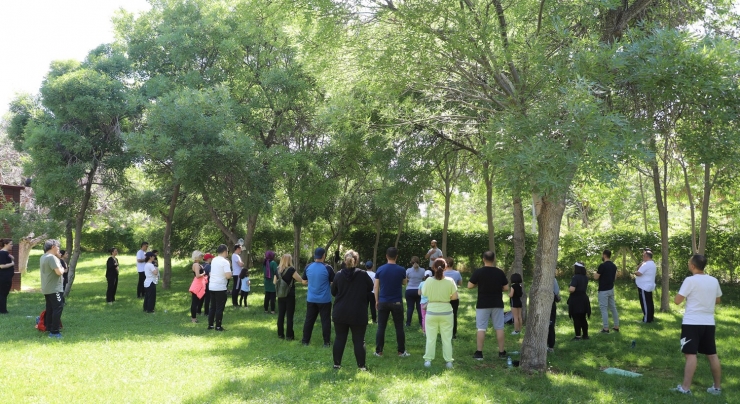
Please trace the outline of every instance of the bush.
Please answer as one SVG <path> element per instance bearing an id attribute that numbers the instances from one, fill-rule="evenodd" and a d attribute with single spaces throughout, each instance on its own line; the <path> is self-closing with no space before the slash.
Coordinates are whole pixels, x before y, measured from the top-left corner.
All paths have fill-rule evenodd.
<path id="1" fill-rule="evenodd" d="M 81 241 L 81 250 L 85 252 L 89 252 L 106 253 L 110 247 L 116 247 L 120 253 L 126 253 L 136 251 L 139 247 L 135 241 L 133 229 L 121 227 L 109 227 L 104 229 L 89 230 L 84 232 Z"/>

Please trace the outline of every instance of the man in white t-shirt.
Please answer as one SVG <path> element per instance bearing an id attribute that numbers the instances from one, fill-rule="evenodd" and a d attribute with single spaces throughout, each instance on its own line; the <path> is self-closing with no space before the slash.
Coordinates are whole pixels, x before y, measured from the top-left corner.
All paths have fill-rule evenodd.
<path id="1" fill-rule="evenodd" d="M 137 294 L 137 298 L 144 298 L 145 294 L 145 289 L 144 284 L 146 277 L 145 271 L 146 261 L 145 255 L 147 251 L 149 245 L 147 241 L 142 242 L 140 250 L 138 250 L 136 256 L 138 277 Z"/>
<path id="2" fill-rule="evenodd" d="M 680 305 L 685 299 L 686 303 L 681 332 L 681 350 L 685 356 L 686 362 L 683 383 L 677 386 L 674 391 L 685 394 L 690 394 L 690 388 L 697 365 L 697 353 L 705 354 L 708 359 L 713 379 L 713 385 L 707 389 L 708 394 L 721 395 L 721 366 L 716 352 L 714 306 L 719 303 L 722 293 L 718 280 L 704 273 L 707 261 L 703 255 L 693 255 L 687 263 L 692 276 L 686 278 L 674 300 L 675 304 Z"/>
<path id="3" fill-rule="evenodd" d="M 242 269 L 245 266 L 241 259 L 240 255 L 242 251 L 242 246 L 237 243 L 234 247 L 233 253 L 231 257 L 231 263 L 233 284 L 232 293 L 232 305 L 237 308 L 238 304 L 238 299 L 240 288 L 240 277 Z"/>
<path id="4" fill-rule="evenodd" d="M 437 241 L 432 239 L 431 243 L 431 247 L 430 249 L 425 256 L 426 259 L 429 259 L 429 264 L 428 269 L 432 270 L 433 264 L 436 259 L 442 257 L 443 255 L 442 250 L 438 248 L 437 247 Z"/>
<path id="5" fill-rule="evenodd" d="M 232 272 L 231 267 L 227 258 L 228 254 L 228 247 L 224 244 L 220 244 L 217 249 L 217 256 L 211 261 L 211 269 L 209 277 L 209 292 L 211 295 L 211 303 L 208 318 L 208 330 L 225 331 L 222 325 L 223 314 L 226 302 L 226 293 L 228 280 L 232 278 Z"/>
<path id="6" fill-rule="evenodd" d="M 654 318 L 654 304 L 652 295 L 656 285 L 655 281 L 656 273 L 656 266 L 653 260 L 653 254 L 651 250 L 645 249 L 643 252 L 643 262 L 635 274 L 635 282 L 637 286 L 640 303 L 643 314 L 642 322 L 647 323 L 653 322 Z"/>

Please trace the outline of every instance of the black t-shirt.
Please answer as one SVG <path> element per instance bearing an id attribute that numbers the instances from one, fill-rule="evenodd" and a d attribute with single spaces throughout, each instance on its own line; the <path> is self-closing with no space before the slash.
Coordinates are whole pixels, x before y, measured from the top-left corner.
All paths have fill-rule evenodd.
<path id="1" fill-rule="evenodd" d="M 106 277 L 110 278 L 118 276 L 118 272 L 117 270 L 119 265 L 118 260 L 116 257 L 110 256 L 107 261 L 106 266 Z"/>
<path id="2" fill-rule="evenodd" d="M 523 289 L 521 284 L 519 283 L 515 283 L 510 286 L 514 291 L 512 298 L 515 299 L 520 299 L 523 295 Z"/>
<path id="3" fill-rule="evenodd" d="M 0 280 L 5 281 L 10 281 L 14 275 L 14 267 L 10 267 L 8 268 L 4 268 L 0 269 Z M 10 257 L 10 253 L 5 250 L 0 250 L 0 265 L 5 265 L 14 261 Z"/>
<path id="4" fill-rule="evenodd" d="M 293 275 L 296 271 L 294 267 L 289 267 L 284 271 L 282 277 L 281 275 L 282 280 L 291 285 L 291 287 L 288 293 L 288 295 L 295 295 L 295 283 L 291 283 L 293 282 Z M 279 276 L 279 271 L 278 274 Z"/>
<path id="5" fill-rule="evenodd" d="M 573 293 L 581 292 L 585 293 L 587 290 L 588 282 L 588 278 L 584 275 L 574 275 L 569 286 L 571 286 L 575 287 L 575 291 Z"/>
<path id="6" fill-rule="evenodd" d="M 331 293 L 335 298 L 333 307 L 332 318 L 335 323 L 342 324 L 367 324 L 368 318 L 368 293 L 373 290 L 373 283 L 363 270 L 356 268 L 350 271 L 346 269 L 337 273 L 331 286 Z"/>
<path id="7" fill-rule="evenodd" d="M 599 265 L 597 270 L 597 274 L 601 274 L 598 280 L 598 291 L 607 291 L 613 289 L 617 270 L 617 266 L 611 261 L 606 261 Z"/>
<path id="8" fill-rule="evenodd" d="M 469 281 L 478 286 L 478 294 L 476 308 L 503 308 L 504 304 L 502 294 L 502 288 L 509 283 L 505 274 L 501 269 L 494 267 L 483 267 L 474 271 Z"/>

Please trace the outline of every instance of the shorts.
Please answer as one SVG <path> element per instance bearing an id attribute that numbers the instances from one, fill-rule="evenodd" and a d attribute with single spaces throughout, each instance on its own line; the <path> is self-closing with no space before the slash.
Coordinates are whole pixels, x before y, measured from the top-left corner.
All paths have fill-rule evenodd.
<path id="1" fill-rule="evenodd" d="M 683 324 L 681 331 L 681 351 L 685 354 L 692 354 L 694 355 L 698 353 L 706 355 L 716 355 L 715 330 L 715 325 L 689 325 Z"/>
<path id="2" fill-rule="evenodd" d="M 519 297 L 515 298 L 511 298 L 510 302 L 511 306 L 511 308 L 521 308 L 523 307 L 521 298 Z"/>
<path id="3" fill-rule="evenodd" d="M 476 309 L 476 325 L 478 331 L 484 331 L 488 328 L 489 320 L 492 322 L 494 330 L 504 330 L 504 313 L 503 308 L 483 308 L 481 309 Z"/>

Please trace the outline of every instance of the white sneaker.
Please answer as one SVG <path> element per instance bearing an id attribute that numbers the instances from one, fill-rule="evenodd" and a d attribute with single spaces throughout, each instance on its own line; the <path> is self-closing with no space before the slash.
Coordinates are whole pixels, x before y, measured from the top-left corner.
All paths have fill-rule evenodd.
<path id="1" fill-rule="evenodd" d="M 408 357 L 412 355 L 406 351 L 402 352 L 399 352 L 398 355 L 400 357 Z"/>
<path id="2" fill-rule="evenodd" d="M 518 335 L 521 333 L 518 331 L 513 331 L 512 330 L 511 335 Z"/>
<path id="3" fill-rule="evenodd" d="M 712 386 L 707 389 L 707 393 L 714 395 L 721 395 L 722 390 L 720 389 L 715 388 L 713 384 Z"/>
<path id="4" fill-rule="evenodd" d="M 425 361 L 424 363 L 424 367 L 428 368 L 431 367 L 431 361 Z"/>
<path id="5" fill-rule="evenodd" d="M 682 385 L 680 384 L 675 388 L 670 390 L 676 392 L 683 394 L 690 395 L 691 395 L 691 392 L 692 391 L 683 389 Z"/>
<path id="6" fill-rule="evenodd" d="M 446 362 L 446 368 L 448 369 L 452 369 L 454 367 L 452 362 Z"/>

